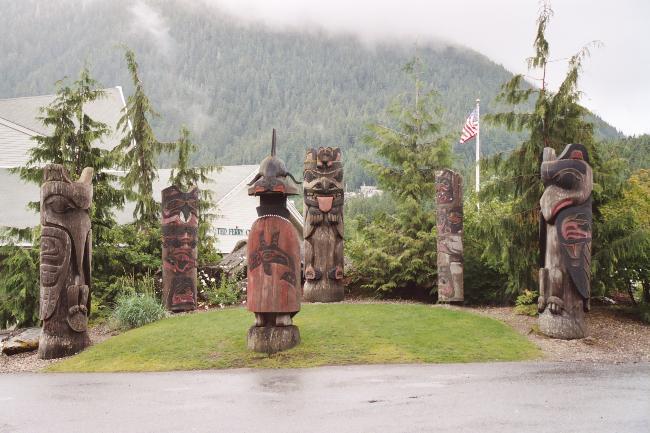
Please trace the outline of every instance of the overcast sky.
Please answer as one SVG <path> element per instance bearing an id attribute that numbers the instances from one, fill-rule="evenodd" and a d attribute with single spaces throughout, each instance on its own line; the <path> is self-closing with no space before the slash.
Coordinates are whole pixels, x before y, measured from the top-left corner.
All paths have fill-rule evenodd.
<path id="1" fill-rule="evenodd" d="M 246 0 L 200 0 L 219 7 L 236 16 L 253 21 L 261 21 L 277 29 L 322 27 L 333 32 L 353 33 L 370 42 L 384 39 L 403 38 L 422 41 L 442 39 L 470 47 L 486 55 L 515 73 L 527 73 L 525 59 L 533 54 L 532 44 L 539 7 L 538 0 Z M 555 0 L 552 4 L 555 14 L 547 30 L 551 51 L 551 57 L 559 59 L 569 57 L 591 40 L 599 40 L 604 44 L 601 48 L 593 49 L 591 58 L 586 60 L 580 86 L 584 93 L 583 104 L 620 130 L 627 134 L 650 133 L 650 108 L 647 100 L 650 93 L 650 0 Z M 551 64 L 549 84 L 556 89 L 566 70 L 566 62 L 559 61 Z"/>

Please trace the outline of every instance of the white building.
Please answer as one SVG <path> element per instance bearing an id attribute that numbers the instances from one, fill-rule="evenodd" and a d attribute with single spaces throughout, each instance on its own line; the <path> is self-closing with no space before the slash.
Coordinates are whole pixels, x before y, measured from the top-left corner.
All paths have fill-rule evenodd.
<path id="1" fill-rule="evenodd" d="M 23 182 L 17 175 L 9 172 L 9 168 L 23 166 L 29 160 L 29 149 L 35 145 L 32 137 L 52 133 L 37 119 L 40 115 L 39 108 L 46 106 L 54 100 L 54 95 L 6 99 L 0 99 L 0 226 L 24 228 L 36 226 L 39 222 L 39 215 L 27 208 L 27 203 L 39 200 L 40 190 L 38 185 Z M 212 182 L 198 187 L 211 189 L 217 206 L 215 219 L 213 225 L 213 232 L 217 238 L 217 249 L 224 254 L 230 252 L 238 241 L 246 239 L 249 230 L 257 215 L 258 198 L 247 196 L 247 185 L 258 171 L 258 165 L 241 165 L 237 166 L 224 166 L 221 170 L 210 175 Z M 125 103 L 121 88 L 116 87 L 105 90 L 106 97 L 91 103 L 84 107 L 87 113 L 94 119 L 105 123 L 114 130 L 121 115 Z M 153 185 L 154 199 L 160 202 L 162 189 L 169 186 L 170 169 L 159 169 L 159 178 Z M 132 221 L 134 203 L 127 203 L 124 209 L 117 211 L 117 221 L 122 224 Z M 292 221 L 302 237 L 302 216 L 290 200 L 289 209 Z M 106 149 L 111 149 L 118 144 L 122 136 L 121 132 L 114 132 L 98 145 Z"/>

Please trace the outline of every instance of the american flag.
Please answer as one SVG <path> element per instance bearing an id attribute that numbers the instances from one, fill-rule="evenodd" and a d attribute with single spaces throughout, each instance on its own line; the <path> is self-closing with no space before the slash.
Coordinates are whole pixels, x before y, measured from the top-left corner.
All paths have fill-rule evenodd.
<path id="1" fill-rule="evenodd" d="M 462 132 L 459 143 L 462 144 L 467 141 L 476 136 L 478 132 L 479 126 L 479 120 L 478 115 L 476 107 L 471 113 L 467 119 Z"/>

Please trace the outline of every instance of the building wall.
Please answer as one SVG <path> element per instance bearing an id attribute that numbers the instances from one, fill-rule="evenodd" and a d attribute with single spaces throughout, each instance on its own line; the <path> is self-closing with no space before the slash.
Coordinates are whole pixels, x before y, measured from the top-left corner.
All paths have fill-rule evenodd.
<path id="1" fill-rule="evenodd" d="M 35 142 L 31 139 L 32 135 L 28 134 L 23 131 L 19 130 L 24 128 L 14 128 L 0 122 L 0 167 L 16 167 L 23 166 L 29 159 L 29 149 L 35 146 Z"/>

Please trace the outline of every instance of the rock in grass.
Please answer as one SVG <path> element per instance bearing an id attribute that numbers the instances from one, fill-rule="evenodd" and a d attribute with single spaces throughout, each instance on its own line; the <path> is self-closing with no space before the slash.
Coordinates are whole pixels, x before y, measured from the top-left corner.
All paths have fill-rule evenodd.
<path id="1" fill-rule="evenodd" d="M 8 355 L 12 355 L 25 352 L 33 351 L 38 349 L 39 341 L 41 330 L 40 328 L 28 328 L 17 334 L 11 337 L 2 344 L 2 353 Z"/>
<path id="2" fill-rule="evenodd" d="M 298 327 L 294 325 L 288 326 L 253 326 L 249 329 L 247 343 L 248 341 L 248 348 L 257 352 L 271 354 L 290 349 L 300 343 L 300 333 Z"/>

